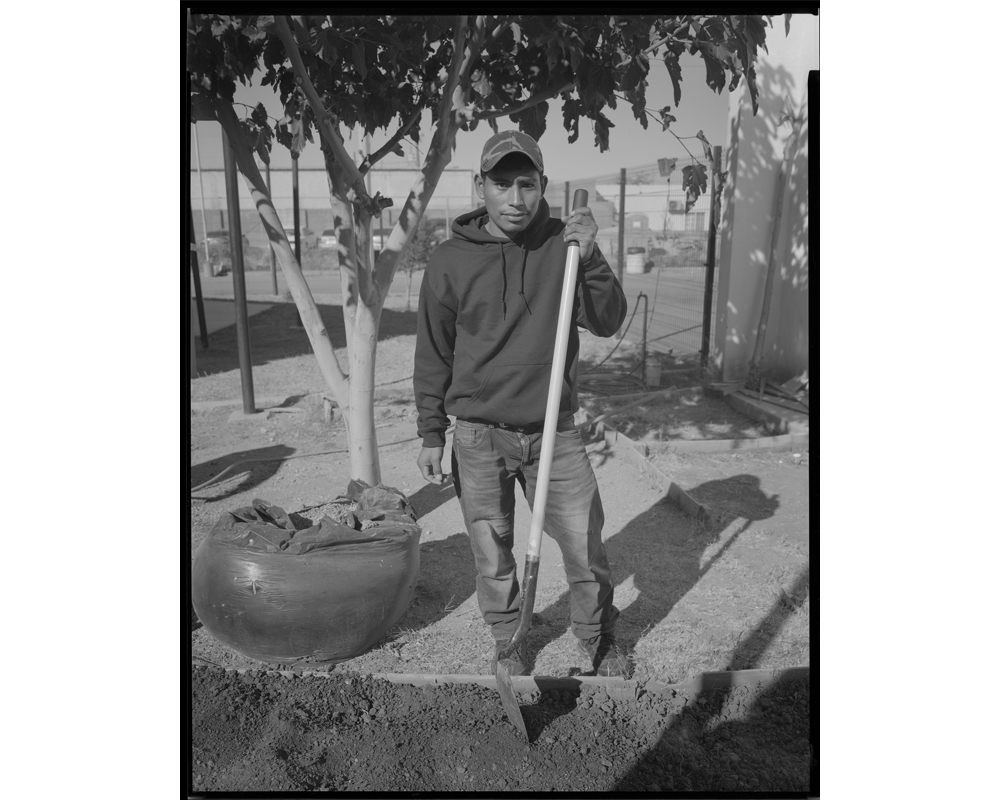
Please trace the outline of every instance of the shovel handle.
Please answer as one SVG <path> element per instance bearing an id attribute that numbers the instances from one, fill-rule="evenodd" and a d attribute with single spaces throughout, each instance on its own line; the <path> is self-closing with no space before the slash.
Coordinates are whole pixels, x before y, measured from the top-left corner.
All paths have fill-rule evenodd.
<path id="1" fill-rule="evenodd" d="M 570 241 L 566 258 L 553 358 L 548 391 L 533 509 L 527 552 L 528 560 L 537 560 L 539 556 L 556 432 L 573 307 L 580 250 L 578 242 Z M 580 189 L 574 193 L 573 210 L 587 205 L 588 191 Z"/>

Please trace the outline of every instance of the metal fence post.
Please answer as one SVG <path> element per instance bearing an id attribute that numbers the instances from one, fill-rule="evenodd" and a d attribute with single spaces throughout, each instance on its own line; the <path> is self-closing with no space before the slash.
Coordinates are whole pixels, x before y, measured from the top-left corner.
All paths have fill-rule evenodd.
<path id="1" fill-rule="evenodd" d="M 209 344 L 203 297 L 198 262 L 198 257 L 190 197 L 188 202 L 190 237 L 190 254 L 192 274 L 195 290 L 195 296 L 199 327 L 203 347 L 207 349 Z"/>
<path id="2" fill-rule="evenodd" d="M 272 287 L 274 295 L 278 295 L 278 290 L 276 264 L 276 259 L 273 246 L 271 244 L 270 237 L 268 237 L 267 245 L 270 253 Z M 269 198 L 273 204 L 273 197 L 271 191 L 270 171 L 269 162 L 265 162 L 266 181 L 266 185 Z"/>
<path id="3" fill-rule="evenodd" d="M 618 236 L 618 278 L 619 284 L 623 285 L 624 280 L 625 250 L 624 240 L 625 232 L 625 191 L 627 172 L 626 168 L 621 168 L 620 173 L 619 223 Z M 616 335 L 618 339 L 622 338 L 623 332 L 620 327 Z"/>
<path id="4" fill-rule="evenodd" d="M 708 361 L 711 331 L 714 273 L 716 258 L 716 232 L 718 223 L 716 210 L 721 192 L 720 182 L 718 178 L 721 170 L 721 146 L 713 146 L 713 153 L 711 204 L 709 214 L 709 223 L 706 264 L 702 329 L 701 358 L 701 366 L 706 368 Z"/>
<path id="5" fill-rule="evenodd" d="M 299 227 L 299 193 L 298 170 L 298 155 L 293 152 L 292 157 L 293 221 L 294 249 L 295 258 L 299 265 L 300 271 L 302 268 Z M 303 327 L 300 314 L 296 305 L 296 322 L 294 327 L 299 328 Z"/>
<path id="6" fill-rule="evenodd" d="M 245 414 L 256 414 L 252 377 L 250 345 L 242 240 L 242 231 L 239 207 L 237 170 L 235 156 L 231 144 L 224 130 L 222 130 L 227 202 L 229 218 L 229 233 L 234 291 L 238 353 L 242 387 L 243 409 Z"/>

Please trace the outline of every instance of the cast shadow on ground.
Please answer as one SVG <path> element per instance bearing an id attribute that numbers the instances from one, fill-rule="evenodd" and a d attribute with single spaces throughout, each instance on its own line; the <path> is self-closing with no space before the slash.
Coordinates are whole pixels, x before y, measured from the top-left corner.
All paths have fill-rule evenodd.
<path id="1" fill-rule="evenodd" d="M 701 484 L 689 493 L 716 511 L 715 519 L 709 523 L 693 519 L 664 498 L 634 518 L 605 543 L 616 587 L 631 577 L 638 595 L 621 615 L 616 628 L 616 639 L 632 650 L 644 633 L 656 627 L 754 522 L 770 518 L 779 506 L 778 496 L 763 493 L 757 476 L 745 474 Z M 561 637 L 569 629 L 570 599 L 568 589 L 552 604 L 534 615 L 528 638 L 528 654 L 540 652 L 545 646 Z M 734 524 L 739 517 L 744 522 Z"/>
<path id="2" fill-rule="evenodd" d="M 279 303 L 264 311 L 249 317 L 251 367 L 261 366 L 270 362 L 306 355 L 312 355 L 313 351 L 306 332 L 299 324 L 296 305 L 290 303 Z M 240 369 L 235 323 L 211 334 L 208 349 L 201 348 L 199 339 L 197 355 L 197 367 L 199 376 Z M 377 339 L 381 341 L 397 336 L 416 335 L 416 311 L 400 311 L 382 308 Z M 347 348 L 342 305 L 317 305 L 326 333 L 335 349 Z"/>
<path id="3" fill-rule="evenodd" d="M 809 711 L 811 694 L 809 681 L 782 676 L 752 700 L 751 706 L 739 719 L 726 720 L 726 710 L 736 689 L 731 686 L 704 693 L 680 710 L 654 745 L 639 756 L 632 767 L 614 788 L 619 791 L 647 790 L 653 783 L 662 790 L 701 791 L 761 790 L 774 791 L 802 791 L 810 787 L 800 784 L 809 775 L 810 785 L 818 785 L 818 744 Z M 779 597 L 748 638 L 739 641 L 724 671 L 755 668 L 767 648 L 779 634 L 787 619 L 801 607 L 809 593 L 809 568 L 807 564 L 798 575 L 790 593 Z M 768 756 L 780 751 L 787 767 L 792 764 L 796 775 L 777 774 Z M 729 763 L 728 753 L 735 753 L 739 760 Z M 717 786 L 719 772 L 728 772 Z"/>
<path id="4" fill-rule="evenodd" d="M 445 539 L 425 542 L 420 545 L 420 572 L 412 603 L 404 615 L 396 624 L 396 629 L 387 641 L 397 638 L 405 633 L 431 626 L 452 613 L 475 593 L 475 564 L 466 533 L 455 533 Z"/>
<path id="5" fill-rule="evenodd" d="M 201 500 L 207 503 L 217 502 L 246 491 L 270 479 L 280 468 L 283 459 L 295 453 L 295 449 L 282 444 L 277 444 L 272 446 L 230 454 L 193 466 L 191 470 L 191 486 L 196 487 L 220 475 L 234 465 L 238 465 L 220 479 L 219 483 L 213 483 L 198 491 L 198 496 L 192 495 L 192 500 Z M 216 494 L 219 485 L 229 486 L 223 492 Z M 241 480 L 233 482 L 234 477 L 242 476 Z"/>
<path id="6" fill-rule="evenodd" d="M 419 490 L 408 497 L 408 501 L 416 514 L 419 520 L 445 503 L 456 498 L 455 487 L 452 477 L 449 473 L 441 485 L 427 483 Z"/>

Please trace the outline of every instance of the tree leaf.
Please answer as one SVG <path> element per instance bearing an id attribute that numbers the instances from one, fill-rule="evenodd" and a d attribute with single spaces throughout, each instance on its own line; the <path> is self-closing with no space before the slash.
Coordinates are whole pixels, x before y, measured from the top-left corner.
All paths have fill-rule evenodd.
<path id="1" fill-rule="evenodd" d="M 711 145 L 705 136 L 702 130 L 699 130 L 695 137 L 702 143 L 705 157 L 712 164 L 713 158 Z"/>
<path id="2" fill-rule="evenodd" d="M 686 208 L 685 213 L 689 213 L 694 206 L 700 196 L 707 191 L 707 169 L 705 165 L 701 164 L 684 166 L 682 170 L 683 176 L 683 185 L 686 195 Z"/>
<path id="3" fill-rule="evenodd" d="M 261 160 L 265 164 L 269 164 L 270 162 L 269 152 L 265 135 L 265 129 L 261 128 L 258 133 L 255 149 Z"/>
<path id="4" fill-rule="evenodd" d="M 581 104 L 579 100 L 567 96 L 564 100 L 562 109 L 564 129 L 569 133 L 568 142 L 572 144 L 579 138 L 579 120 L 581 112 Z"/>
<path id="5" fill-rule="evenodd" d="M 744 18 L 744 30 L 748 39 L 752 44 L 753 54 L 755 57 L 756 48 L 760 47 L 767 53 L 766 40 L 766 29 L 763 17 L 758 15 L 746 15 Z"/>
<path id="6" fill-rule="evenodd" d="M 790 30 L 790 25 L 792 14 L 785 14 L 784 17 L 786 38 L 789 34 Z"/>
<path id="7" fill-rule="evenodd" d="M 716 93 L 721 94 L 726 85 L 726 73 L 724 65 L 712 55 L 708 53 L 706 48 L 702 46 L 701 51 L 702 59 L 706 68 L 706 83 Z"/>
<path id="8" fill-rule="evenodd" d="M 256 27 L 260 30 L 265 32 L 269 30 L 274 26 L 275 20 L 274 15 L 258 15 L 256 22 Z"/>
<path id="9" fill-rule="evenodd" d="M 363 81 L 367 76 L 367 69 L 365 63 L 365 56 L 363 42 L 355 41 L 353 45 L 353 50 L 354 64 Z"/>
<path id="10" fill-rule="evenodd" d="M 546 120 L 548 109 L 548 103 L 543 101 L 517 114 L 511 114 L 509 119 L 518 123 L 520 130 L 526 133 L 534 139 L 539 140 L 544 133 L 546 128 Z"/>
<path id="11" fill-rule="evenodd" d="M 755 71 L 752 64 L 746 73 L 747 85 L 750 93 L 754 115 L 756 115 L 758 111 L 758 90 Z"/>
<path id="12" fill-rule="evenodd" d="M 620 88 L 624 91 L 630 91 L 646 78 L 649 70 L 648 59 L 644 54 L 640 53 L 631 59 L 628 67 L 620 84 Z"/>
<path id="13" fill-rule="evenodd" d="M 297 157 L 304 149 L 306 142 L 305 126 L 301 118 L 297 117 L 291 121 L 289 125 L 291 137 L 291 151 L 294 157 Z"/>
<path id="14" fill-rule="evenodd" d="M 594 120 L 595 126 L 595 143 L 598 144 L 600 152 L 606 152 L 609 148 L 609 129 L 615 125 L 606 117 L 599 112 Z"/>
<path id="15" fill-rule="evenodd" d="M 681 69 L 678 56 L 671 52 L 667 52 L 664 57 L 664 62 L 667 69 L 673 85 L 674 95 L 674 106 L 678 105 L 681 98 Z"/>
<path id="16" fill-rule="evenodd" d="M 267 115 L 266 110 L 263 104 L 259 102 L 253 110 L 251 114 L 251 120 L 259 126 L 267 126 Z"/>
<path id="17" fill-rule="evenodd" d="M 669 113 L 671 106 L 667 106 L 660 110 L 660 114 L 662 121 L 662 130 L 665 131 L 669 128 L 670 123 L 676 122 L 676 117 Z"/>
<path id="18" fill-rule="evenodd" d="M 484 70 L 478 70 L 472 74 L 472 85 L 475 90 L 481 97 L 485 98 L 489 97 L 492 92 L 492 88 Z"/>

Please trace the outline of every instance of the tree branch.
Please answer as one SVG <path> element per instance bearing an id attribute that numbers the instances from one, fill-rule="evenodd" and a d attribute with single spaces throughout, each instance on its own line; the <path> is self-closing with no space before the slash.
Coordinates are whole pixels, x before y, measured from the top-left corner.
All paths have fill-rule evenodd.
<path id="1" fill-rule="evenodd" d="M 370 203 L 362 175 L 337 136 L 332 124 L 332 114 L 325 109 L 317 91 L 308 74 L 295 40 L 284 16 L 275 14 L 275 30 L 284 46 L 296 76 L 296 82 L 304 93 L 313 111 L 321 135 L 345 173 L 349 184 L 354 190 L 358 198 Z"/>
<path id="2" fill-rule="evenodd" d="M 667 132 L 674 136 L 693 160 L 700 164 L 702 163 L 700 159 L 692 153 L 686 146 L 683 141 L 684 138 L 698 138 L 697 136 L 685 137 L 680 137 L 673 131 L 668 128 Z M 660 122 L 651 111 L 645 108 L 642 110 L 655 122 Z M 615 92 L 615 96 L 627 103 L 634 106 L 634 104 L 625 97 Z"/>
<path id="3" fill-rule="evenodd" d="M 473 118 L 477 120 L 488 120 L 511 115 L 525 110 L 573 88 L 577 85 L 574 81 L 559 88 L 550 90 L 541 94 L 533 96 L 520 105 L 510 109 L 504 109 L 474 114 Z"/>
<path id="4" fill-rule="evenodd" d="M 496 27 L 487 40 L 482 45 L 479 52 L 486 50 L 510 27 L 511 23 L 508 21 L 502 23 Z"/>
<path id="5" fill-rule="evenodd" d="M 453 106 L 453 94 L 458 84 L 464 60 L 464 36 L 467 26 L 467 20 L 465 16 L 458 14 L 453 39 L 453 54 L 448 77 L 439 106 L 438 123 L 435 139 L 441 133 L 446 139 L 451 127 L 450 117 Z"/>
<path id="6" fill-rule="evenodd" d="M 365 162 L 360 170 L 361 174 L 366 174 L 371 167 L 391 152 L 394 146 L 406 135 L 416 122 L 420 119 L 423 109 L 418 107 L 402 125 L 389 141 L 385 145 L 365 159 Z"/>

